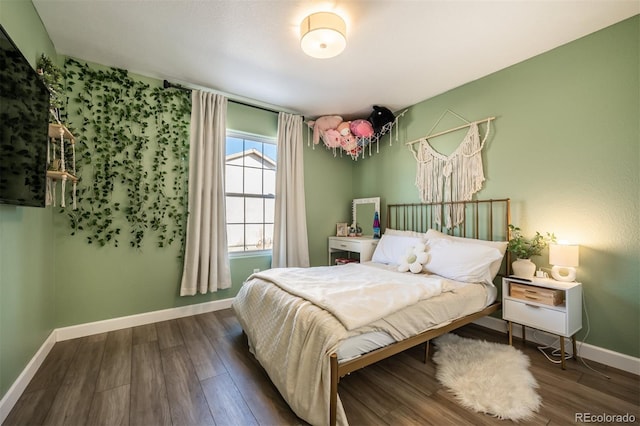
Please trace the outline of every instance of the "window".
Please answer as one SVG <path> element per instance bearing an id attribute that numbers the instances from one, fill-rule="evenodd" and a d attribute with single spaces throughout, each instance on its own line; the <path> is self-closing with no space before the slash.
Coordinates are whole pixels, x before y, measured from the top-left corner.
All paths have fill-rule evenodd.
<path id="1" fill-rule="evenodd" d="M 228 132 L 226 140 L 226 161 L 225 174 L 226 196 L 226 210 L 228 249 L 230 253 L 246 252 L 271 249 L 273 240 L 277 148 L 275 139 L 233 132 Z"/>

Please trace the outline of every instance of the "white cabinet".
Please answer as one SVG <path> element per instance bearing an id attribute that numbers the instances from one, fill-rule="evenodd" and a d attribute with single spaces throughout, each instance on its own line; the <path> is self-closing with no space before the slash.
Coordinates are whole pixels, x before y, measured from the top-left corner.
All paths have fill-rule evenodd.
<path id="1" fill-rule="evenodd" d="M 502 283 L 503 319 L 508 322 L 509 344 L 512 344 L 512 323 L 523 325 L 523 340 L 526 340 L 525 327 L 530 327 L 563 337 L 571 337 L 573 346 L 573 356 L 576 357 L 576 344 L 575 335 L 582 327 L 582 284 L 575 282 L 562 282 L 550 279 L 535 278 L 531 280 L 522 279 L 515 277 L 504 277 Z M 562 368 L 565 369 L 565 360 L 564 339 L 560 338 L 561 348 Z"/>
<path id="2" fill-rule="evenodd" d="M 328 264 L 332 266 L 332 254 L 337 252 L 358 253 L 359 255 L 360 262 L 370 261 L 377 245 L 380 239 L 375 239 L 371 237 L 329 237 L 328 242 Z"/>

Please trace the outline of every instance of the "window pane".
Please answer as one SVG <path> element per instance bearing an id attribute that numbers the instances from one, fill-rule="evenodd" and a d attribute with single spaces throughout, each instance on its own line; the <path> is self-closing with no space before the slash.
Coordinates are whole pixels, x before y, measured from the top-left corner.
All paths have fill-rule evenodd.
<path id="1" fill-rule="evenodd" d="M 229 252 L 272 249 L 272 241 L 275 201 L 275 174 L 278 146 L 238 134 L 226 137 L 225 189 L 227 193 L 226 202 L 227 225 Z M 252 195 L 246 198 L 243 194 Z"/>
<path id="2" fill-rule="evenodd" d="M 274 223 L 275 200 L 276 199 L 266 199 L 264 200 L 265 204 L 265 222 L 270 223 Z"/>
<path id="3" fill-rule="evenodd" d="M 262 194 L 262 169 L 244 168 L 245 176 L 245 187 L 244 191 L 248 194 Z"/>
<path id="4" fill-rule="evenodd" d="M 244 197 L 238 197 L 226 196 L 226 217 L 227 223 L 236 224 L 240 224 L 244 223 L 245 219 L 244 208 Z"/>
<path id="5" fill-rule="evenodd" d="M 246 223 L 263 223 L 264 211 L 263 202 L 263 198 L 245 198 L 246 212 Z"/>
<path id="6" fill-rule="evenodd" d="M 277 160 L 277 148 L 275 144 L 266 144 L 265 142 L 264 147 L 264 155 L 274 162 L 274 164 Z"/>
<path id="7" fill-rule="evenodd" d="M 244 225 L 227 225 L 227 231 L 228 247 L 230 252 L 235 251 L 245 251 L 244 240 Z"/>
<path id="8" fill-rule="evenodd" d="M 251 151 L 245 151 L 246 155 L 244 157 L 244 166 L 247 167 L 257 169 L 261 169 L 263 166 L 263 157 L 255 152 Z"/>
<path id="9" fill-rule="evenodd" d="M 264 194 L 268 194 L 275 195 L 276 191 L 276 174 L 275 170 L 264 170 Z"/>
<path id="10" fill-rule="evenodd" d="M 262 250 L 263 244 L 263 235 L 264 225 L 255 225 L 247 224 L 246 227 L 246 246 L 248 250 Z"/>
<path id="11" fill-rule="evenodd" d="M 262 153 L 263 147 L 263 143 L 250 140 L 245 140 L 245 151 L 249 150 L 254 149 L 260 153 L 261 155 Z"/>
<path id="12" fill-rule="evenodd" d="M 264 228 L 265 232 L 265 245 L 264 249 L 271 249 L 273 244 L 273 237 L 274 225 L 272 224 L 266 224 Z"/>
<path id="13" fill-rule="evenodd" d="M 244 143 L 243 139 L 231 137 L 227 137 L 226 140 L 226 153 L 227 157 L 228 155 L 236 153 L 241 152 L 244 150 L 243 142 Z"/>
<path id="14" fill-rule="evenodd" d="M 239 166 L 235 166 L 227 164 L 225 172 L 225 184 L 227 193 L 243 193 L 243 167 Z"/>

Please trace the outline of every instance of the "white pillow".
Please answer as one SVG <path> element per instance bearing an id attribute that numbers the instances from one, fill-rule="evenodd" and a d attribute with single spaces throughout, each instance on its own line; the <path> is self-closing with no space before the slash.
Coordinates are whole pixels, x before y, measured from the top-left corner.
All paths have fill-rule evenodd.
<path id="1" fill-rule="evenodd" d="M 478 244 L 498 249 L 501 255 L 500 259 L 496 260 L 490 265 L 491 283 L 499 271 L 502 263 L 502 258 L 505 254 L 508 243 L 507 241 L 491 241 L 469 238 L 453 236 L 443 233 L 433 229 L 429 229 L 426 234 L 427 240 L 442 239 L 446 239 L 454 241 L 474 244 Z"/>
<path id="2" fill-rule="evenodd" d="M 407 250 L 420 243 L 424 243 L 424 238 L 413 237 L 409 236 L 387 234 L 386 231 L 378 243 L 372 257 L 372 261 L 375 262 L 387 264 L 398 264 L 399 259 L 406 254 Z"/>
<path id="3" fill-rule="evenodd" d="M 423 233 L 415 231 L 403 230 L 399 230 L 387 228 L 385 231 L 385 235 L 397 235 L 415 237 L 424 239 L 425 237 L 425 233 Z"/>
<path id="4" fill-rule="evenodd" d="M 493 278 L 490 270 L 490 266 L 494 261 L 502 259 L 502 255 L 497 248 L 466 242 L 461 242 L 449 239 L 432 239 L 427 242 L 430 259 L 425 268 L 430 272 L 453 280 L 465 282 L 483 282 L 491 285 Z"/>

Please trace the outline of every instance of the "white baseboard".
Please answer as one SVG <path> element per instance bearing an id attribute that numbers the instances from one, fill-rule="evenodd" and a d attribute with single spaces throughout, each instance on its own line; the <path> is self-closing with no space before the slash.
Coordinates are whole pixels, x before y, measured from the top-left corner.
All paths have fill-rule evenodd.
<path id="1" fill-rule="evenodd" d="M 578 355 L 583 358 L 597 362 L 625 371 L 638 375 L 640 375 L 640 358 L 634 357 L 578 341 L 577 344 Z M 505 320 L 492 317 L 484 317 L 475 321 L 474 323 L 506 334 L 507 332 L 507 325 Z M 522 327 L 517 326 L 512 330 L 515 337 L 522 338 Z M 544 332 L 536 330 L 535 332 L 546 336 L 550 338 L 557 338 L 557 336 Z M 527 333 L 527 340 L 530 340 L 531 333 L 533 329 L 528 328 Z M 570 353 L 573 348 L 569 344 L 567 348 Z"/>
<path id="2" fill-rule="evenodd" d="M 18 400 L 56 342 L 131 327 L 142 325 L 225 309 L 231 306 L 233 299 L 232 298 L 191 305 L 106 320 L 60 328 L 53 330 L 37 352 L 0 401 L 0 425 L 4 422 Z"/>
<path id="3" fill-rule="evenodd" d="M 223 299 L 214 301 L 150 312 L 100 321 L 61 328 L 57 329 L 57 341 L 61 341 L 132 327 L 199 314 L 225 309 L 231 306 L 233 299 Z"/>
<path id="4" fill-rule="evenodd" d="M 3 423 L 22 394 L 53 347 L 56 342 L 56 330 L 53 330 L 27 365 L 0 401 L 0 424 Z"/>

